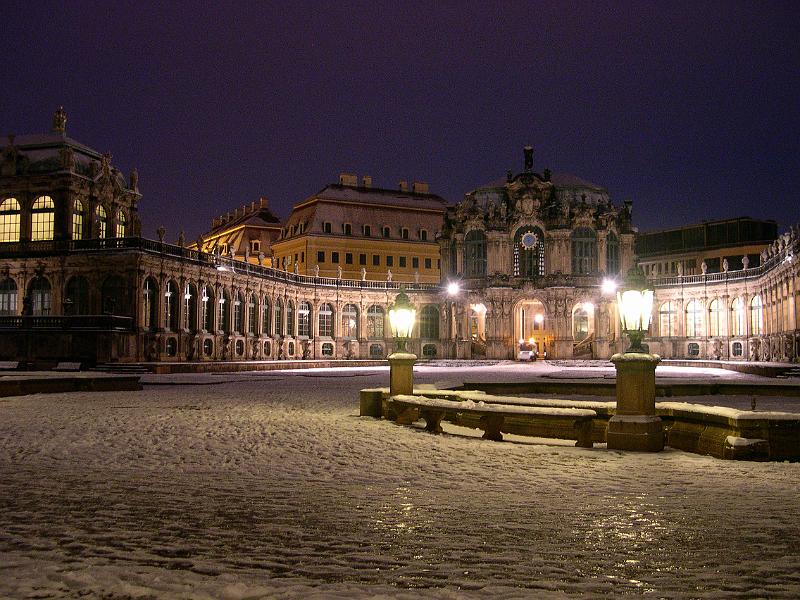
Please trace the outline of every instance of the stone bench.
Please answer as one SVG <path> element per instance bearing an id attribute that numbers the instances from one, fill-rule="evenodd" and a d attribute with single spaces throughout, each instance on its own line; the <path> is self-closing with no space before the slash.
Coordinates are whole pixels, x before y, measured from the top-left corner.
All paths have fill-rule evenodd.
<path id="1" fill-rule="evenodd" d="M 462 424 L 465 416 L 477 417 L 476 426 L 484 431 L 483 439 L 501 441 L 506 419 L 522 420 L 531 424 L 544 425 L 545 430 L 555 428 L 561 431 L 565 430 L 571 432 L 568 439 L 577 439 L 576 447 L 592 448 L 592 423 L 597 414 L 594 410 L 575 408 L 560 408 L 521 406 L 475 402 L 470 400 L 458 401 L 411 395 L 400 395 L 389 398 L 389 403 L 397 423 L 409 425 L 421 417 L 425 422 L 425 430 L 434 433 L 442 432 L 441 421 L 446 417 L 458 424 Z M 548 434 L 541 437 L 553 437 Z"/>
<path id="2" fill-rule="evenodd" d="M 19 361 L 0 361 L 0 370 L 17 370 L 19 367 Z"/>
<path id="3" fill-rule="evenodd" d="M 81 371 L 81 362 L 59 362 L 53 370 L 56 371 Z"/>

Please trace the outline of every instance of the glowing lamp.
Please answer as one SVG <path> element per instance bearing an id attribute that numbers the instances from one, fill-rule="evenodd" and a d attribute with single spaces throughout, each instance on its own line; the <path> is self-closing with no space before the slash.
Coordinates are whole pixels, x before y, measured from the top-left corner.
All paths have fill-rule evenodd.
<path id="1" fill-rule="evenodd" d="M 400 291 L 389 311 L 389 318 L 392 335 L 394 337 L 397 351 L 401 352 L 406 350 L 406 343 L 411 338 L 416 316 L 416 311 L 405 292 L 402 285 Z"/>
<path id="2" fill-rule="evenodd" d="M 653 291 L 647 288 L 647 282 L 641 270 L 635 267 L 629 271 L 623 290 L 617 292 L 617 302 L 622 328 L 630 337 L 631 345 L 627 352 L 645 352 L 641 344 L 645 333 L 649 327 L 652 313 L 653 299 Z"/>
<path id="3" fill-rule="evenodd" d="M 601 290 L 604 295 L 612 295 L 617 289 L 617 284 L 614 280 L 609 278 L 605 278 L 602 282 Z"/>
<path id="4" fill-rule="evenodd" d="M 447 287 L 447 291 L 448 295 L 453 296 L 457 295 L 460 291 L 460 284 L 457 282 L 450 282 Z"/>
<path id="5" fill-rule="evenodd" d="M 534 320 L 537 324 L 542 324 L 544 319 L 543 315 L 540 313 L 535 315 Z"/>

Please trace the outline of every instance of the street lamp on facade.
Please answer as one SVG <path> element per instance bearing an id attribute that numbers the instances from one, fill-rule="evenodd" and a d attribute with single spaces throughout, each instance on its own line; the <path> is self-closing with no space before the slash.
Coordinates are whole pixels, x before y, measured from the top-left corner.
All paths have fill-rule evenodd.
<path id="1" fill-rule="evenodd" d="M 390 369 L 390 396 L 413 393 L 413 365 L 417 359 L 416 355 L 407 351 L 407 342 L 411 339 L 416 318 L 416 309 L 406 294 L 403 285 L 400 290 L 389 310 L 389 319 L 391 332 L 395 342 L 395 351 L 388 358 Z"/>
<path id="2" fill-rule="evenodd" d="M 637 266 L 630 270 L 622 290 L 616 294 L 622 329 L 630 336 L 631 344 L 626 353 L 612 355 L 611 360 L 616 369 L 616 393 L 617 403 L 615 415 L 609 421 L 607 433 L 607 448 L 612 449 L 647 451 L 661 451 L 664 446 L 664 433 L 661 419 L 655 413 L 655 369 L 661 358 L 657 355 L 649 354 L 641 342 L 650 324 L 653 302 L 653 291 L 648 288 L 646 278 Z"/>

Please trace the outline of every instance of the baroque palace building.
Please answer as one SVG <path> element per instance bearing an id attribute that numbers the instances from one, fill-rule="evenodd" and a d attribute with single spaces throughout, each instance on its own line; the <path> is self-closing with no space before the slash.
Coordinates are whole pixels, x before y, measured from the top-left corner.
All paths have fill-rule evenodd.
<path id="1" fill-rule="evenodd" d="M 521 341 L 532 341 L 550 358 L 605 357 L 624 349 L 613 296 L 604 291 L 603 280 L 622 277 L 637 261 L 631 202 L 615 205 L 604 188 L 569 175 L 534 171 L 532 149 L 526 148 L 523 170 L 470 192 L 454 207 L 419 183 L 393 190 L 372 187 L 371 178 L 347 175 L 297 205 L 284 223 L 271 213 L 264 199 L 215 219 L 211 230 L 193 242 L 167 243 L 163 228 L 155 241 L 140 237 L 138 175 L 123 177 L 111 159 L 66 136 L 66 114 L 59 108 L 50 134 L 8 138 L 0 158 L 0 359 L 45 364 L 49 362 L 229 361 L 326 358 L 383 358 L 393 349 L 386 316 L 402 282 L 417 308 L 418 322 L 410 350 L 422 357 L 515 358 Z M 798 360 L 798 256 L 800 233 L 795 227 L 776 238 L 767 221 L 761 230 L 728 242 L 722 255 L 713 236 L 699 246 L 649 245 L 658 251 L 642 258 L 646 265 L 682 265 L 648 269 L 656 298 L 649 342 L 650 350 L 672 358 L 715 358 L 737 360 Z M 449 295 L 448 283 L 458 280 L 461 290 Z M 683 236 L 697 242 L 696 232 Z M 713 257 L 723 258 L 715 270 Z"/>

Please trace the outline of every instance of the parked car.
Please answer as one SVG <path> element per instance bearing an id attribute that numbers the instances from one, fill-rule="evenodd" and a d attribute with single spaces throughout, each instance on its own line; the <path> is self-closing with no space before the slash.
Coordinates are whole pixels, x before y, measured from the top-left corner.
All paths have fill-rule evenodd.
<path id="1" fill-rule="evenodd" d="M 536 343 L 521 342 L 519 345 L 518 357 L 516 358 L 519 360 L 530 361 L 535 361 L 538 357 L 538 351 Z"/>

